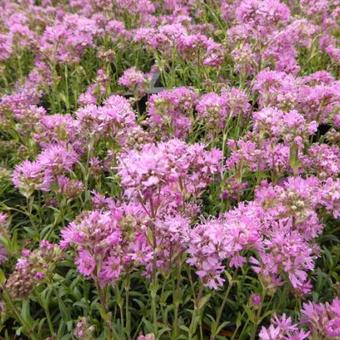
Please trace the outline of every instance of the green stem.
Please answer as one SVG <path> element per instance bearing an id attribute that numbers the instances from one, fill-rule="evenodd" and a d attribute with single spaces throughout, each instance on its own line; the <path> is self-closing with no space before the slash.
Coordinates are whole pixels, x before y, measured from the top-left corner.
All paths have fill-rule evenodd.
<path id="1" fill-rule="evenodd" d="M 68 66 L 66 65 L 65 64 L 64 69 L 65 82 L 66 92 L 66 96 L 65 94 L 66 100 L 66 109 L 68 113 L 70 110 L 70 104 L 69 89 L 68 72 Z"/>
<path id="2" fill-rule="evenodd" d="M 192 318 L 191 323 L 189 329 L 189 336 L 190 338 L 194 338 L 194 333 L 195 335 L 198 325 L 200 329 L 200 333 L 202 333 L 201 313 L 202 308 L 199 308 L 199 302 L 201 298 L 204 289 L 203 285 L 200 285 L 199 291 L 197 295 L 197 297 L 194 301 L 194 310 L 192 314 Z"/>
<path id="3" fill-rule="evenodd" d="M 229 283 L 227 290 L 225 294 L 221 305 L 217 313 L 216 319 L 215 322 L 215 329 L 213 330 L 211 339 L 214 339 L 217 334 L 216 333 L 218 329 L 221 318 L 225 304 L 226 304 L 230 291 L 232 287 L 232 283 L 233 282 Z"/>
<path id="4" fill-rule="evenodd" d="M 154 276 L 150 286 L 151 302 L 151 307 L 153 324 L 153 328 L 155 336 L 157 337 L 158 332 L 157 317 L 157 300 L 156 300 L 158 288 L 158 278 L 157 274 Z"/>
<path id="5" fill-rule="evenodd" d="M 265 287 L 263 287 L 261 297 L 261 303 L 257 311 L 256 310 L 256 315 L 255 319 L 253 332 L 251 336 L 251 340 L 255 340 L 258 326 L 261 322 L 262 320 L 261 316 L 262 310 L 264 304 L 264 300 L 266 295 L 266 291 Z"/>
<path id="6" fill-rule="evenodd" d="M 128 340 L 129 339 L 131 338 L 130 333 L 131 335 L 131 320 L 129 308 L 129 296 L 130 282 L 130 278 L 128 274 L 127 277 L 125 281 L 125 310 L 126 328 L 126 332 L 128 336 Z"/>
<path id="7" fill-rule="evenodd" d="M 48 306 L 45 302 L 41 300 L 40 294 L 35 294 L 37 299 L 39 302 L 39 303 L 43 308 L 45 312 L 49 329 L 51 334 L 51 336 L 55 336 L 55 334 L 53 324 L 51 318 L 51 317 Z"/>
<path id="8" fill-rule="evenodd" d="M 27 215 L 32 226 L 34 232 L 34 236 L 38 242 L 40 238 L 39 231 L 39 230 L 35 222 L 32 212 L 33 212 L 34 196 L 32 195 L 28 198 L 27 199 L 27 211 L 26 215 Z"/>
<path id="9" fill-rule="evenodd" d="M 96 278 L 95 281 L 96 288 L 98 293 L 101 307 L 101 315 L 103 319 L 105 322 L 107 334 L 106 340 L 114 340 L 115 338 L 113 334 L 114 333 L 111 318 L 111 314 L 108 309 L 107 302 L 107 294 L 106 290 L 101 288 L 99 282 L 98 278 Z"/>
<path id="10" fill-rule="evenodd" d="M 237 335 L 238 329 L 239 329 L 241 325 L 241 321 L 237 326 L 233 333 L 233 334 L 230 340 L 234 340 Z M 245 309 L 241 315 L 240 320 L 242 320 L 246 312 Z"/>
<path id="11" fill-rule="evenodd" d="M 122 329 L 124 326 L 124 311 L 123 300 L 121 292 L 118 285 L 116 285 L 114 289 L 116 302 L 119 308 L 120 322 Z"/>
<path id="12" fill-rule="evenodd" d="M 173 330 L 173 335 L 174 339 L 178 339 L 178 314 L 180 302 L 180 290 L 181 272 L 181 268 L 182 264 L 181 261 L 178 267 L 176 265 L 176 280 L 174 280 L 174 282 L 176 281 L 176 284 L 174 284 L 173 300 L 175 305 L 174 311 Z"/>
<path id="13" fill-rule="evenodd" d="M 22 325 L 23 329 L 23 331 L 29 338 L 30 339 L 35 340 L 39 340 L 38 336 L 35 335 L 33 330 L 31 326 L 22 318 L 20 314 L 12 300 L 10 295 L 4 287 L 3 290 L 3 297 L 7 305 L 9 306 L 18 322 Z"/>
<path id="14" fill-rule="evenodd" d="M 17 57 L 17 62 L 19 73 L 19 78 L 20 82 L 22 81 L 24 76 L 23 73 L 21 59 L 21 55 L 20 53 Z"/>

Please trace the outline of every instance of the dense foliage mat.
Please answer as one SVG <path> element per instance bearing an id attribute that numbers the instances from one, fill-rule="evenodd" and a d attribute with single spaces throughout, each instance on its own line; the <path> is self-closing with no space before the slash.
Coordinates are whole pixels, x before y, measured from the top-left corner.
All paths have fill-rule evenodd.
<path id="1" fill-rule="evenodd" d="M 340 123 L 339 38 L 340 0 L 0 0 L 0 339 L 139 339 L 208 339 L 317 340 L 340 339 L 339 259 L 340 213 Z"/>

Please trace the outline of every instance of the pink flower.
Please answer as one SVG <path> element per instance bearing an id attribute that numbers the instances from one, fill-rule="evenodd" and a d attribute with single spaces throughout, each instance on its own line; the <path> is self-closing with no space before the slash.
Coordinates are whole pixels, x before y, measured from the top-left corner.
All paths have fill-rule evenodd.
<path id="1" fill-rule="evenodd" d="M 38 156 L 37 161 L 40 166 L 47 171 L 49 171 L 55 175 L 59 174 L 65 171 L 70 171 L 74 165 L 79 159 L 79 155 L 71 148 L 67 148 L 62 145 L 50 145 Z"/>
<path id="2" fill-rule="evenodd" d="M 35 275 L 35 279 L 40 280 L 44 279 L 45 275 L 43 272 L 37 272 Z"/>
<path id="3" fill-rule="evenodd" d="M 12 35 L 10 34 L 0 34 L 0 59 L 1 61 L 5 60 L 9 58 L 12 52 Z"/>
<path id="4" fill-rule="evenodd" d="M 96 262 L 95 260 L 88 251 L 84 250 L 79 251 L 79 255 L 76 261 L 77 267 L 79 272 L 85 276 L 90 276 L 94 271 L 96 267 Z"/>
<path id="5" fill-rule="evenodd" d="M 333 214 L 334 218 L 339 218 L 340 216 L 340 181 L 339 179 L 333 180 L 332 178 L 328 178 L 325 183 L 321 191 L 321 198 L 320 202 L 327 210 Z"/>
<path id="6" fill-rule="evenodd" d="M 147 75 L 133 67 L 124 71 L 123 75 L 118 79 L 118 84 L 125 87 L 131 91 L 136 95 L 140 97 L 145 94 L 150 82 L 150 80 Z"/>
<path id="7" fill-rule="evenodd" d="M 278 26 L 287 22 L 290 16 L 290 11 L 288 7 L 280 1 L 276 0 L 267 0 L 263 1 L 257 0 L 245 0 L 240 3 L 236 10 L 236 18 L 239 23 L 248 25 L 257 33 L 256 36 L 259 39 L 263 38 L 274 30 Z"/>
<path id="8" fill-rule="evenodd" d="M 313 270 L 315 257 L 313 248 L 304 240 L 299 233 L 290 231 L 289 221 L 280 221 L 278 224 L 274 225 L 272 231 L 268 234 L 268 238 L 264 235 L 263 248 L 259 252 L 259 261 L 252 261 L 255 272 L 261 275 L 263 281 L 265 281 L 269 288 L 275 288 L 275 286 L 283 284 L 280 281 L 287 275 L 289 282 L 294 290 L 299 294 L 303 295 L 309 292 L 311 287 L 308 277 L 308 272 Z"/>
<path id="9" fill-rule="evenodd" d="M 122 234 L 120 227 L 120 223 L 122 215 L 120 210 L 116 209 L 114 211 L 108 212 L 93 211 L 89 212 L 85 212 L 80 215 L 67 227 L 61 231 L 62 238 L 61 245 L 64 248 L 71 246 L 75 247 L 77 254 L 76 264 L 79 272 L 85 276 L 97 277 L 102 285 L 104 286 L 119 278 L 123 263 Z"/>
<path id="10" fill-rule="evenodd" d="M 54 25 L 48 26 L 47 27 L 42 36 L 40 42 L 40 48 L 42 53 L 50 58 L 52 62 L 77 63 L 85 51 L 86 48 L 94 46 L 94 37 L 100 32 L 94 20 L 75 14 L 70 14 L 68 13 L 63 16 L 61 21 L 56 20 Z"/>
<path id="11" fill-rule="evenodd" d="M 191 127 L 193 110 L 198 96 L 194 90 L 183 87 L 179 87 L 172 90 L 165 90 L 156 95 L 152 95 L 149 100 L 147 106 L 149 117 L 147 120 L 147 124 L 153 129 L 162 130 L 162 136 L 167 136 L 181 138 L 187 135 Z"/>
<path id="12" fill-rule="evenodd" d="M 190 256 L 188 263 L 197 269 L 196 273 L 200 277 L 204 284 L 211 288 L 216 289 L 220 287 L 224 281 L 222 277 L 224 269 L 223 262 L 229 260 L 229 267 L 242 267 L 247 260 L 241 254 L 241 252 L 250 249 L 256 250 L 260 245 L 259 233 L 260 223 L 249 216 L 244 215 L 236 209 L 235 211 L 231 211 L 218 219 L 211 220 L 204 224 L 199 225 L 190 231 L 189 242 L 187 251 Z"/>
<path id="13" fill-rule="evenodd" d="M 45 240 L 41 242 L 38 248 L 32 251 L 26 250 L 22 251 L 22 255 L 18 260 L 15 269 L 8 277 L 5 283 L 6 289 L 13 299 L 20 299 L 27 298 L 33 289 L 41 283 L 44 282 L 44 279 L 52 276 L 54 270 L 56 265 L 63 257 L 60 247 Z"/>
<path id="14" fill-rule="evenodd" d="M 330 303 L 324 303 L 326 304 L 309 302 L 303 304 L 301 320 L 302 323 L 307 325 L 310 329 L 311 333 L 314 337 L 320 336 L 321 337 L 336 337 L 340 336 L 340 301 L 337 297 Z"/>
<path id="15" fill-rule="evenodd" d="M 78 103 L 83 106 L 90 105 L 92 104 L 95 105 L 105 96 L 110 82 L 110 77 L 101 69 L 97 70 L 97 75 L 95 79 L 94 83 L 90 84 L 84 93 L 81 94 L 78 99 Z"/>
<path id="16" fill-rule="evenodd" d="M 58 190 L 61 194 L 66 196 L 68 198 L 73 198 L 79 195 L 84 190 L 84 186 L 82 182 L 77 180 L 66 178 L 68 177 L 62 176 L 58 176 L 57 178 Z"/>
<path id="17" fill-rule="evenodd" d="M 262 302 L 262 297 L 258 294 L 253 293 L 252 295 L 251 293 L 250 299 L 251 303 L 254 307 L 258 307 Z"/>
<path id="18" fill-rule="evenodd" d="M 143 335 L 139 335 L 137 338 L 137 340 L 155 340 L 155 337 L 153 333 L 148 333 L 150 334 Z"/>
<path id="19" fill-rule="evenodd" d="M 308 173 L 312 173 L 323 179 L 330 177 L 336 177 L 340 172 L 340 148 L 336 146 L 332 146 L 325 144 L 318 144 L 314 143 L 308 150 L 307 154 L 303 158 L 302 156 L 302 161 Z"/>
<path id="20" fill-rule="evenodd" d="M 199 118 L 206 122 L 209 128 L 214 129 L 214 128 L 223 129 L 227 116 L 227 102 L 224 97 L 212 92 L 205 94 L 199 99 L 197 104 L 196 109 L 199 115 Z"/>
<path id="21" fill-rule="evenodd" d="M 42 147 L 46 147 L 51 144 L 55 144 L 68 143 L 72 144 L 76 143 L 79 137 L 79 132 L 78 125 L 77 121 L 67 114 L 63 115 L 57 114 L 49 115 L 43 116 L 39 123 L 38 132 L 34 135 L 34 139 L 36 139 Z"/>
<path id="22" fill-rule="evenodd" d="M 271 324 L 268 328 L 262 327 L 259 336 L 260 340 L 275 340 L 273 339 L 282 340 L 289 340 L 287 339 L 301 340 L 308 339 L 309 335 L 309 332 L 305 332 L 299 329 L 297 325 L 293 323 L 291 318 L 286 316 L 286 314 L 281 315 L 283 316 L 279 316 L 279 317 L 275 315 L 272 319 Z"/>
<path id="23" fill-rule="evenodd" d="M 42 166 L 38 161 L 32 162 L 26 160 L 20 164 L 16 167 L 13 173 L 13 182 L 16 188 L 20 190 L 24 196 L 28 197 L 32 195 L 35 190 L 48 191 L 53 180 L 51 171 Z"/>
<path id="24" fill-rule="evenodd" d="M 97 140 L 101 138 L 118 140 L 116 141 L 123 145 L 126 138 L 130 129 L 136 127 L 135 115 L 129 102 L 123 97 L 117 95 L 113 95 L 106 99 L 103 106 L 89 105 L 77 110 L 76 114 L 82 135 L 92 139 Z"/>
<path id="25" fill-rule="evenodd" d="M 216 150 L 206 151 L 203 144 L 196 144 L 190 145 L 176 139 L 172 139 L 167 142 L 156 144 L 146 144 L 139 150 L 130 150 L 120 155 L 119 160 L 118 172 L 121 178 L 121 182 L 126 196 L 136 199 L 141 202 L 147 208 L 148 212 L 154 214 L 160 206 L 169 207 L 177 201 L 180 203 L 185 197 L 198 196 L 205 187 L 211 183 L 213 175 L 219 171 L 221 155 L 220 151 Z"/>

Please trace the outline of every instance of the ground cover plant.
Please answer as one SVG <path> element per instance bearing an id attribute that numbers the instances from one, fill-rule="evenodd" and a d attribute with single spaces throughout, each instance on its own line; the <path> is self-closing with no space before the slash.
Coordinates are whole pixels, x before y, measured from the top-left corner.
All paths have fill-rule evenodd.
<path id="1" fill-rule="evenodd" d="M 339 259 L 340 213 L 340 123 L 339 38 L 340 0 L 0 0 L 0 339 L 145 339 L 206 339 L 317 340 L 340 339 Z"/>

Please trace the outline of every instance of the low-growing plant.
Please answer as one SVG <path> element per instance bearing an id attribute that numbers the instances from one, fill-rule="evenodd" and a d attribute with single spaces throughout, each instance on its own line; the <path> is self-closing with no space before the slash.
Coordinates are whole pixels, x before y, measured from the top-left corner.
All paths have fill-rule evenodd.
<path id="1" fill-rule="evenodd" d="M 339 23 L 339 3 L 335 0 L 300 1 L 268 0 L 124 0 L 0 1 L 0 281 L 0 339 L 106 339 L 110 340 L 201 339 L 321 340 L 340 339 L 339 228 L 340 206 L 340 142 Z"/>

